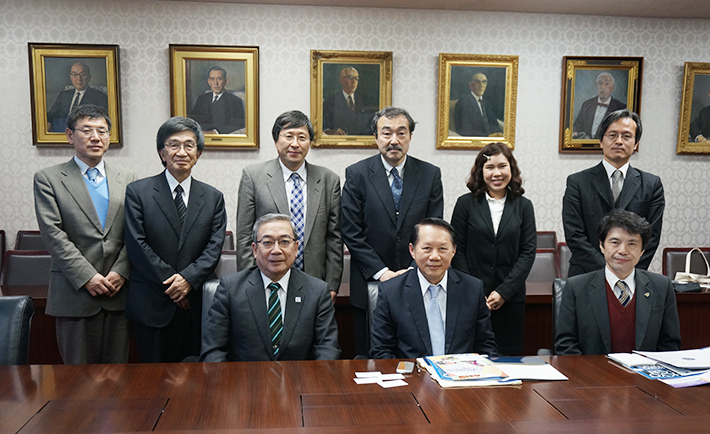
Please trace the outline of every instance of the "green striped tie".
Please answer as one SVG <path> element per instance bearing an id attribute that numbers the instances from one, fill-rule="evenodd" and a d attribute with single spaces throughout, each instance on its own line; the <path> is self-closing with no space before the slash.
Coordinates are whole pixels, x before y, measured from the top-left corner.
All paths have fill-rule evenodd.
<path id="1" fill-rule="evenodd" d="M 268 316 L 272 346 L 274 357 L 278 354 L 283 328 L 281 306 L 277 290 L 281 289 L 278 283 L 271 282 L 268 286 L 271 292 L 269 297 Z"/>

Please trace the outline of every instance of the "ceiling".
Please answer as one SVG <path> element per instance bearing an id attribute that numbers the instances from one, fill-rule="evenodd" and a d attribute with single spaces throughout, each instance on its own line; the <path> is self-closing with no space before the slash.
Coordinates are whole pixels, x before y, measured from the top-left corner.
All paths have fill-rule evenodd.
<path id="1" fill-rule="evenodd" d="M 172 1 L 209 2 L 216 3 L 271 4 L 311 6 L 352 7 L 453 10 L 464 10 L 535 13 L 626 16 L 635 17 L 678 18 L 710 18 L 710 4 L 707 0 L 549 0 L 386 0 L 221 0 L 167 0 Z"/>

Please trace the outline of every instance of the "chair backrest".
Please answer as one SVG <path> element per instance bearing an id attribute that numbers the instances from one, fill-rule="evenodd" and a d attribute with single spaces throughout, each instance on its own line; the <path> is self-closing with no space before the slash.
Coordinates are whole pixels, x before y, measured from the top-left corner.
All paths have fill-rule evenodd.
<path id="1" fill-rule="evenodd" d="M 556 249 L 538 249 L 536 252 L 536 257 L 530 272 L 526 280 L 528 282 L 551 282 L 560 276 L 558 265 Z"/>
<path id="2" fill-rule="evenodd" d="M 35 311 L 33 300 L 27 296 L 2 296 L 0 299 L 0 365 L 15 365 L 28 363 L 29 343 L 31 319 Z"/>
<path id="3" fill-rule="evenodd" d="M 0 230 L 0 270 L 2 270 L 2 262 L 5 255 L 6 247 L 6 235 L 4 230 Z M 0 295 L 2 295 L 1 291 Z"/>
<path id="4" fill-rule="evenodd" d="M 557 239 L 555 231 L 537 231 L 537 249 L 557 249 Z"/>
<path id="5" fill-rule="evenodd" d="M 15 250 L 47 250 L 46 246 L 44 242 L 41 237 L 40 231 L 30 230 L 20 230 L 17 234 L 15 241 Z"/>
<path id="6" fill-rule="evenodd" d="M 567 282 L 567 280 L 558 278 L 553 281 L 552 288 L 552 329 L 553 335 L 552 339 L 553 345 L 553 353 L 554 351 L 554 345 L 555 339 L 557 332 L 559 313 L 560 308 L 562 300 L 563 293 Z"/>
<path id="7" fill-rule="evenodd" d="M 571 256 L 571 251 L 565 241 L 558 244 L 558 253 L 560 272 L 560 277 L 565 280 L 568 276 Z"/>
<path id="8" fill-rule="evenodd" d="M 232 273 L 235 273 L 237 270 L 236 255 L 236 251 L 232 250 L 230 251 L 222 251 L 215 273 L 218 279 Z"/>
<path id="9" fill-rule="evenodd" d="M 662 266 L 663 274 L 674 280 L 677 271 L 685 271 L 685 263 L 687 252 L 693 248 L 691 247 L 668 247 L 663 249 L 663 257 Z M 691 272 L 699 274 L 710 274 L 710 270 L 706 270 L 706 264 L 696 251 L 691 257 L 691 262 L 690 267 Z M 710 262 L 710 247 L 701 247 L 700 249 L 708 260 Z"/>
<path id="10" fill-rule="evenodd" d="M 228 230 L 225 234 L 225 237 L 223 246 L 223 250 L 226 251 L 231 251 L 235 250 L 235 245 L 233 232 Z"/>
<path id="11" fill-rule="evenodd" d="M 2 275 L 0 278 L 0 284 L 4 288 L 12 286 L 48 286 L 49 284 L 52 259 L 47 251 L 28 251 L 8 250 L 3 261 Z"/>

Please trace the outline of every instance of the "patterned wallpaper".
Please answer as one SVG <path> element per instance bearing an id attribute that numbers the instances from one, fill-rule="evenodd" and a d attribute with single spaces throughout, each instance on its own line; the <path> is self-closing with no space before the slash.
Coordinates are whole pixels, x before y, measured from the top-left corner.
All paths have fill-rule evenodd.
<path id="1" fill-rule="evenodd" d="M 694 20 L 477 12 L 304 7 L 125 0 L 113 2 L 74 0 L 5 0 L 0 15 L 0 132 L 0 166 L 3 180 L 0 190 L 0 229 L 7 230 L 10 246 L 18 229 L 36 229 L 31 186 L 33 173 L 40 168 L 65 161 L 72 155 L 71 149 L 38 149 L 32 145 L 27 42 L 119 44 L 120 48 L 125 148 L 108 152 L 107 162 L 133 168 L 139 176 L 149 176 L 163 170 L 153 144 L 157 128 L 169 115 L 168 44 L 256 45 L 260 47 L 260 125 L 261 148 L 257 151 L 205 151 L 194 171 L 194 175 L 224 191 L 230 219 L 228 228 L 234 230 L 237 191 L 243 166 L 276 157 L 269 130 L 277 114 L 295 108 L 310 114 L 309 49 L 393 51 L 393 104 L 407 108 L 418 122 L 409 153 L 442 167 L 445 196 L 445 217 L 449 218 L 457 197 L 466 192 L 464 183 L 475 155 L 472 151 L 435 150 L 438 53 L 505 54 L 520 56 L 515 154 L 523 174 L 527 196 L 534 202 L 538 230 L 555 230 L 562 238 L 561 202 L 567 175 L 598 163 L 599 155 L 559 155 L 558 144 L 562 57 L 566 55 L 595 56 L 643 56 L 645 61 L 641 112 L 645 130 L 639 153 L 631 159 L 634 166 L 662 176 L 667 202 L 661 246 L 710 245 L 709 156 L 676 156 L 675 151 L 684 61 L 710 62 L 710 21 Z M 343 177 L 347 165 L 373 154 L 373 150 L 311 149 L 308 161 L 327 166 Z M 658 253 L 651 268 L 659 272 L 661 261 Z"/>

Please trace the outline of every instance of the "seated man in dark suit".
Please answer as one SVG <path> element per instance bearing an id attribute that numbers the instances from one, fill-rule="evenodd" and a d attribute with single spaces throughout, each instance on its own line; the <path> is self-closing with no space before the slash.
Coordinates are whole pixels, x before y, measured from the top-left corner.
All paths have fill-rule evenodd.
<path id="1" fill-rule="evenodd" d="M 245 116 L 243 102 L 239 97 L 225 89 L 228 83 L 227 70 L 218 66 L 214 66 L 209 69 L 207 81 L 212 91 L 203 94 L 198 97 L 192 111 L 187 116 L 199 122 L 204 134 L 229 134 L 245 127 Z"/>
<path id="2" fill-rule="evenodd" d="M 599 128 L 600 124 L 607 114 L 623 109 L 627 107 L 626 103 L 616 99 L 612 95 L 615 85 L 615 81 L 612 75 L 607 72 L 602 72 L 597 76 L 596 81 L 598 95 L 583 102 L 579 112 L 574 121 L 572 139 L 599 139 L 602 133 Z"/>
<path id="3" fill-rule="evenodd" d="M 606 354 L 636 350 L 647 351 L 674 351 L 680 349 L 681 339 L 674 289 L 668 277 L 635 268 L 650 237 L 651 227 L 645 219 L 630 211 L 615 209 L 602 219 L 599 228 L 599 244 L 606 261 L 605 269 L 573 277 L 567 281 L 560 307 L 555 345 L 555 354 Z"/>
<path id="4" fill-rule="evenodd" d="M 375 111 L 367 107 L 363 93 L 356 92 L 360 80 L 359 73 L 354 67 L 348 66 L 341 70 L 339 79 L 342 89 L 335 92 L 324 99 L 323 106 L 323 129 L 325 134 L 336 135 L 368 135 L 372 134 L 370 123 Z"/>
<path id="5" fill-rule="evenodd" d="M 199 361 L 215 362 L 226 361 L 318 360 L 338 359 L 340 355 L 337 326 L 334 316 L 334 310 L 327 283 L 292 267 L 298 247 L 294 226 L 287 214 L 266 214 L 255 221 L 252 234 L 252 249 L 257 265 L 222 278 L 209 311 L 202 339 L 202 353 Z"/>
<path id="6" fill-rule="evenodd" d="M 89 66 L 81 62 L 75 62 L 70 69 L 70 77 L 71 83 L 74 88 L 65 90 L 59 93 L 55 101 L 47 113 L 47 132 L 64 132 L 66 128 L 67 117 L 70 111 L 77 106 L 90 104 L 98 106 L 108 112 L 108 99 L 107 95 L 99 90 L 90 87 L 91 75 Z"/>
<path id="7" fill-rule="evenodd" d="M 441 218 L 426 218 L 415 226 L 409 248 L 417 268 L 381 283 L 372 328 L 370 357 L 375 358 L 415 358 L 423 356 L 474 352 L 493 356 L 497 354 L 497 347 L 490 320 L 490 312 L 486 304 L 482 282 L 476 278 L 449 268 L 456 250 L 454 228 Z"/>

